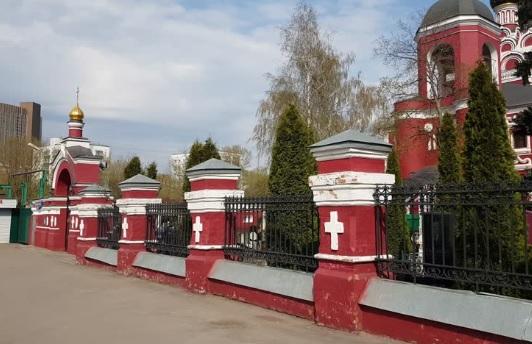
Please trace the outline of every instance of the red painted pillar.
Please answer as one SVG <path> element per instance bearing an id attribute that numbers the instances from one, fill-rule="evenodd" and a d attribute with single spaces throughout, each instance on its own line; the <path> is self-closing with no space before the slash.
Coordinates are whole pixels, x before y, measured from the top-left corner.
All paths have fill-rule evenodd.
<path id="1" fill-rule="evenodd" d="M 85 254 L 89 248 L 96 246 L 96 240 L 98 229 L 98 209 L 111 207 L 113 200 L 110 195 L 110 191 L 98 185 L 91 185 L 80 192 L 81 198 L 78 205 L 72 209 L 70 223 L 71 231 L 77 234 L 76 252 L 75 252 L 77 261 L 82 264 L 86 263 Z"/>
<path id="2" fill-rule="evenodd" d="M 335 328 L 349 330 L 360 330 L 362 313 L 357 303 L 369 280 L 376 275 L 376 232 L 373 193 L 377 184 L 390 184 L 394 182 L 394 176 L 385 174 L 387 156 L 391 149 L 389 144 L 377 138 L 351 130 L 326 139 L 310 147 L 318 163 L 318 175 L 310 177 L 310 183 L 320 215 L 320 245 L 319 252 L 316 256 L 319 260 L 319 267 L 314 276 L 315 315 L 317 323 Z"/>
<path id="3" fill-rule="evenodd" d="M 187 170 L 187 175 L 191 184 L 191 192 L 186 193 L 185 198 L 192 216 L 193 229 L 189 251 L 189 255 L 186 260 L 186 285 L 190 290 L 201 293 L 208 292 L 208 276 L 216 260 L 224 258 L 223 249 L 225 238 L 225 210 L 224 197 L 229 196 L 243 196 L 243 191 L 238 190 L 238 183 L 241 172 L 241 168 L 216 159 L 212 159 Z"/>
<path id="4" fill-rule="evenodd" d="M 123 197 L 116 202 L 122 216 L 122 235 L 119 243 L 117 271 L 128 275 L 136 256 L 139 252 L 145 250 L 145 243 L 147 227 L 146 204 L 157 204 L 162 202 L 158 195 L 160 187 L 160 182 L 139 174 L 119 184 L 121 191 Z"/>
<path id="5" fill-rule="evenodd" d="M 79 232 L 79 228 L 75 225 L 78 224 L 79 226 L 79 218 L 77 212 L 78 207 L 81 203 L 81 196 L 70 196 L 68 202 L 68 207 L 69 211 L 66 217 L 66 229 L 68 234 L 66 251 L 71 254 L 76 255 L 77 251 L 77 247 Z"/>

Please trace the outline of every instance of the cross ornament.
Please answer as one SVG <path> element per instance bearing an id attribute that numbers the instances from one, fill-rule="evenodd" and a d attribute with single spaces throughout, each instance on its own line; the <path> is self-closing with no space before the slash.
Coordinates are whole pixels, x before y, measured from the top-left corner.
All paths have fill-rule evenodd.
<path id="1" fill-rule="evenodd" d="M 193 230 L 195 234 L 195 242 L 197 245 L 200 241 L 200 235 L 203 230 L 203 225 L 201 222 L 200 216 L 196 216 L 195 218 L 195 222 L 193 225 Z"/>
<path id="2" fill-rule="evenodd" d="M 338 211 L 330 211 L 330 221 L 324 224 L 325 228 L 325 232 L 331 234 L 331 251 L 338 251 L 339 247 L 339 241 L 338 243 L 339 234 L 344 234 L 344 224 L 338 221 Z"/>
<path id="3" fill-rule="evenodd" d="M 128 224 L 127 217 L 124 217 L 122 224 L 123 235 L 123 239 L 126 239 L 127 237 L 127 232 L 129 227 Z"/>

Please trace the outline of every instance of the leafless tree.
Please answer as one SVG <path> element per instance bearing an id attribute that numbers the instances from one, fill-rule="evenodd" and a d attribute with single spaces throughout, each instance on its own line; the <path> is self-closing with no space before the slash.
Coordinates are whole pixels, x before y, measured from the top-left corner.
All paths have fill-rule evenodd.
<path id="1" fill-rule="evenodd" d="M 416 39 L 417 31 L 423 18 L 423 13 L 417 12 L 404 19 L 399 19 L 396 24 L 396 28 L 390 31 L 385 35 L 380 36 L 376 42 L 374 53 L 375 57 L 382 59 L 385 65 L 389 66 L 395 73 L 388 77 L 382 78 L 381 83 L 391 100 L 397 100 L 412 97 L 417 95 L 418 85 L 418 49 Z"/>
<path id="2" fill-rule="evenodd" d="M 161 183 L 160 188 L 159 197 L 161 197 L 164 202 L 180 202 L 184 200 L 183 189 L 182 185 L 183 181 L 182 178 L 178 178 L 176 175 L 172 174 L 168 175 L 169 174 L 162 174 L 157 177 L 157 180 Z"/>
<path id="3" fill-rule="evenodd" d="M 0 143 L 0 184 L 10 184 L 13 188 L 15 197 L 20 200 L 21 192 L 21 187 L 24 182 L 27 186 L 28 194 L 28 200 L 37 199 L 39 178 L 42 176 L 37 171 L 42 168 L 42 158 L 40 155 L 41 150 L 32 148 L 40 146 L 40 142 L 33 140 L 31 141 L 25 138 L 18 138 L 14 137 L 6 140 Z M 37 172 L 32 174 L 21 174 L 21 173 Z"/>
<path id="4" fill-rule="evenodd" d="M 257 145 L 259 153 L 269 156 L 277 123 L 280 116 L 290 104 L 296 105 L 309 126 L 313 129 L 317 139 L 321 139 L 349 128 L 367 129 L 377 112 L 382 110 L 383 99 L 378 88 L 364 85 L 359 74 L 351 71 L 355 60 L 353 54 L 341 54 L 334 49 L 331 42 L 331 36 L 320 29 L 316 12 L 312 7 L 304 2 L 299 2 L 289 23 L 281 29 L 281 50 L 287 60 L 277 74 L 267 74 L 270 84 L 265 98 L 261 101 L 257 111 L 258 121 L 254 129 L 253 138 Z"/>
<path id="5" fill-rule="evenodd" d="M 251 158 L 251 152 L 243 146 L 239 145 L 228 145 L 230 146 L 225 146 L 221 148 L 219 152 L 222 160 L 244 169 L 248 168 L 250 164 Z"/>
<path id="6" fill-rule="evenodd" d="M 111 195 L 116 199 L 120 198 L 121 196 L 119 185 L 124 179 L 124 170 L 128 163 L 129 159 L 116 159 L 114 160 L 110 160 L 107 167 L 101 174 L 101 182 L 103 186 L 107 187 L 111 191 Z"/>
<path id="7" fill-rule="evenodd" d="M 428 96 L 426 100 L 431 102 L 433 110 L 441 119 L 446 110 L 440 105 L 444 98 L 457 92 L 457 85 L 463 84 L 463 80 L 456 80 L 456 75 L 461 74 L 467 75 L 467 70 L 460 73 L 456 71 L 464 68 L 455 64 L 454 51 L 450 45 L 442 44 L 437 46 L 429 52 L 423 52 L 419 50 L 416 37 L 423 18 L 424 12 L 417 12 L 404 19 L 398 20 L 395 30 L 391 30 L 388 34 L 382 36 L 377 40 L 374 52 L 375 57 L 381 58 L 385 65 L 389 66 L 391 70 L 396 71 L 391 76 L 381 79 L 379 88 L 383 98 L 388 102 L 389 113 L 381 118 L 374 124 L 374 130 L 381 133 L 392 131 L 398 118 L 409 117 L 408 113 L 397 114 L 393 112 L 393 103 L 401 100 L 418 97 L 419 93 L 420 82 L 426 81 L 427 92 Z M 420 63 L 426 70 L 420 72 L 419 67 Z M 431 34 L 426 30 L 423 34 Z"/>
<path id="8" fill-rule="evenodd" d="M 257 169 L 253 170 L 248 170 L 243 172 L 242 177 L 242 188 L 245 192 L 245 195 L 249 197 L 255 197 L 268 196 L 270 193 L 268 183 L 269 176 L 267 169 Z"/>

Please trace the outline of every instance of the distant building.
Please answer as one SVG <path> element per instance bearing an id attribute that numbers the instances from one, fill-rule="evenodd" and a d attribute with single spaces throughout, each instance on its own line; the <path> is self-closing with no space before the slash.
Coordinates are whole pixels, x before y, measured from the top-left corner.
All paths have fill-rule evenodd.
<path id="1" fill-rule="evenodd" d="M 185 153 L 180 153 L 174 154 L 170 156 L 170 163 L 172 170 L 173 173 L 178 177 L 182 177 L 184 174 L 186 164 L 186 160 L 188 159 L 189 152 Z"/>
<path id="2" fill-rule="evenodd" d="M 41 105 L 33 102 L 22 102 L 19 106 L 0 103 L 0 142 L 3 142 L 10 138 L 15 137 L 41 140 L 42 134 Z"/>

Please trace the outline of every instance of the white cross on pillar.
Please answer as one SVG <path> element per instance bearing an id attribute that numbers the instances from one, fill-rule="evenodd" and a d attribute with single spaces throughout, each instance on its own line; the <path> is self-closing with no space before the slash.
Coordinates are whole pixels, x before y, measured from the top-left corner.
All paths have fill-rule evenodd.
<path id="1" fill-rule="evenodd" d="M 193 225 L 193 230 L 195 234 L 195 242 L 196 244 L 200 242 L 200 235 L 203 230 L 203 224 L 202 224 L 199 216 L 196 216 L 195 221 L 195 222 Z"/>
<path id="2" fill-rule="evenodd" d="M 126 239 L 127 237 L 127 232 L 129 225 L 128 227 L 127 217 L 124 217 L 122 224 L 123 235 L 123 239 Z"/>
<path id="3" fill-rule="evenodd" d="M 325 225 L 325 232 L 331 234 L 331 250 L 336 251 L 338 251 L 338 245 L 339 247 L 338 238 L 339 234 L 343 234 L 344 232 L 344 225 L 343 223 L 338 221 L 338 212 L 336 211 L 331 211 L 330 214 L 330 222 L 327 222 L 323 225 Z"/>

